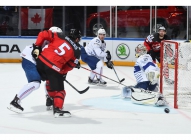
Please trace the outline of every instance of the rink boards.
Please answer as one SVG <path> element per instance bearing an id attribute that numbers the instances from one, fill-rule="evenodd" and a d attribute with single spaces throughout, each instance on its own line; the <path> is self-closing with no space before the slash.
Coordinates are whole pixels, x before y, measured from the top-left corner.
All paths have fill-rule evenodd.
<path id="1" fill-rule="evenodd" d="M 144 41 L 144 39 L 131 39 L 123 38 L 125 39 L 113 38 L 107 38 L 105 39 L 106 45 L 106 49 L 110 51 L 112 56 L 113 61 L 115 65 L 124 66 L 133 66 L 136 60 L 135 55 L 135 48 L 138 44 L 142 44 Z M 0 62 L 13 63 L 17 62 L 20 63 L 21 61 L 21 59 L 20 54 L 25 47 L 26 46 L 35 43 L 36 39 L 36 37 L 14 37 L 10 38 L 0 38 Z M 82 38 L 82 40 L 80 42 L 81 45 L 84 46 L 88 44 L 92 38 Z"/>

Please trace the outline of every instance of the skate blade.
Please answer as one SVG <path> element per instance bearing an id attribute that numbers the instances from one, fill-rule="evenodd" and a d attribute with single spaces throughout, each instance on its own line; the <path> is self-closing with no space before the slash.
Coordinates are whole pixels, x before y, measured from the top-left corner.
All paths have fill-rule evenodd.
<path id="1" fill-rule="evenodd" d="M 89 83 L 87 84 L 93 85 L 97 85 L 99 83 Z"/>
<path id="2" fill-rule="evenodd" d="M 6 108 L 9 109 L 9 110 L 19 114 L 22 112 L 21 110 L 16 108 L 12 106 Z"/>
<path id="3" fill-rule="evenodd" d="M 48 111 L 53 109 L 53 107 L 51 106 L 47 106 L 46 110 Z"/>
<path id="4" fill-rule="evenodd" d="M 106 84 L 99 84 L 98 82 L 97 86 L 106 87 L 108 85 Z"/>
<path id="5" fill-rule="evenodd" d="M 58 114 L 60 113 L 55 113 L 54 116 L 56 118 L 67 118 L 71 117 L 71 114 L 69 113 L 65 113 L 62 115 Z"/>

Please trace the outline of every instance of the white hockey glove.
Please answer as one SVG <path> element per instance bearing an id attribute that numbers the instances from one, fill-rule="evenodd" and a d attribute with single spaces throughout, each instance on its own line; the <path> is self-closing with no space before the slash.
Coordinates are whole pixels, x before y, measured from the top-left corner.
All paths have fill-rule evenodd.
<path id="1" fill-rule="evenodd" d="M 146 74 L 148 81 L 152 82 L 151 83 L 151 85 L 157 84 L 159 81 L 160 74 L 159 71 L 151 71 Z"/>

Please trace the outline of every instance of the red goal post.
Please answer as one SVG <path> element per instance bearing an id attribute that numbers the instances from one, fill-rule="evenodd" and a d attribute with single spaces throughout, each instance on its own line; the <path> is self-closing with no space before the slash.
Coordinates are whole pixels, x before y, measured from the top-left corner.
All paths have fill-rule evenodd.
<path id="1" fill-rule="evenodd" d="M 191 43 L 187 43 L 181 42 L 183 43 L 177 43 L 179 42 L 168 40 L 166 40 L 161 42 L 160 63 L 160 91 L 166 98 L 168 102 L 173 103 L 175 109 L 176 108 L 190 108 L 191 106 Z"/>

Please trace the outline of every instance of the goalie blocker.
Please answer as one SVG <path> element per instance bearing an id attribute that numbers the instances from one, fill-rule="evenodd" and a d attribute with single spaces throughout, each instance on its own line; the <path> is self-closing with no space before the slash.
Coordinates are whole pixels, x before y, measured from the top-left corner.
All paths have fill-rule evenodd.
<path id="1" fill-rule="evenodd" d="M 157 92 L 154 92 L 147 90 L 131 87 L 124 87 L 122 90 L 122 97 L 127 98 L 131 98 L 132 103 L 138 104 L 149 105 L 159 106 L 163 106 L 167 105 L 167 103 L 164 97 L 161 93 Z"/>

